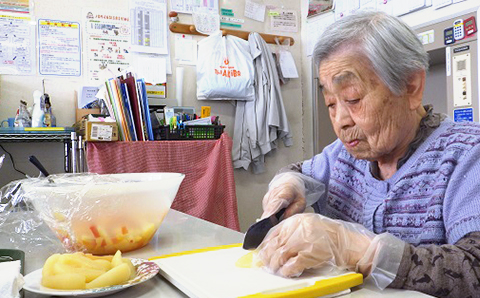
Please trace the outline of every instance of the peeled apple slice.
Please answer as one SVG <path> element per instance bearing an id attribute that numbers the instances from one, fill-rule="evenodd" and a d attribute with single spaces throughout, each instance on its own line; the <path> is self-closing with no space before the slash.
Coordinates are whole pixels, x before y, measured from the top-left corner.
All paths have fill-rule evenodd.
<path id="1" fill-rule="evenodd" d="M 129 280 L 131 274 L 130 269 L 128 265 L 124 263 L 113 268 L 107 272 L 101 275 L 92 281 L 86 284 L 86 289 L 100 288 L 120 284 Z"/>
<path id="2" fill-rule="evenodd" d="M 112 259 L 111 263 L 112 267 L 113 268 L 118 266 L 122 264 L 123 263 L 122 260 L 122 255 L 120 250 L 117 250 L 117 251 Z"/>
<path id="3" fill-rule="evenodd" d="M 76 273 L 68 273 L 60 275 L 47 275 L 42 277 L 41 284 L 45 287 L 63 290 L 68 290 L 85 289 L 86 285 L 86 279 L 83 275 Z"/>

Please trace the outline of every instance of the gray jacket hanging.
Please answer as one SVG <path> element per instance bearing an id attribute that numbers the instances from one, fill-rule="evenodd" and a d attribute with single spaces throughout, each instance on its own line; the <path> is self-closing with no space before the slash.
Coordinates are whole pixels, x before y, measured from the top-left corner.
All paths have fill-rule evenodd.
<path id="1" fill-rule="evenodd" d="M 277 147 L 277 140 L 283 140 L 285 146 L 292 146 L 292 139 L 282 97 L 279 81 L 279 77 L 274 59 L 269 47 L 263 39 L 258 33 L 252 32 L 249 36 L 248 42 L 249 42 L 251 54 L 254 59 L 255 77 L 255 101 L 236 102 L 236 111 L 234 133 L 233 139 L 234 141 L 232 152 L 234 168 L 243 168 L 247 170 L 250 164 L 252 164 L 253 173 L 261 173 L 265 171 L 264 160 L 264 155 Z"/>

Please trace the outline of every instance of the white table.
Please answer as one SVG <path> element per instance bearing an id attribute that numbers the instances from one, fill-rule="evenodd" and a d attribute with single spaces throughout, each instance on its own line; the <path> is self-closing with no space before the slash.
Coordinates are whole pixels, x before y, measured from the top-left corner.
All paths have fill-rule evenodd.
<path id="1" fill-rule="evenodd" d="M 189 250 L 243 242 L 243 234 L 235 231 L 185 214 L 171 209 L 154 237 L 148 245 L 138 250 L 124 254 L 127 257 L 148 258 L 156 256 Z M 158 276 L 142 284 L 127 289 L 106 297 L 125 298 L 189 297 L 159 275 Z M 418 292 L 400 290 L 388 289 L 384 291 L 378 291 L 359 287 L 354 289 L 351 293 L 342 297 L 354 298 L 397 297 L 432 297 Z M 44 262 L 49 254 L 44 255 L 40 254 L 26 255 L 26 274 L 42 267 Z M 35 294 L 25 291 L 25 298 L 33 298 L 48 297 Z"/>

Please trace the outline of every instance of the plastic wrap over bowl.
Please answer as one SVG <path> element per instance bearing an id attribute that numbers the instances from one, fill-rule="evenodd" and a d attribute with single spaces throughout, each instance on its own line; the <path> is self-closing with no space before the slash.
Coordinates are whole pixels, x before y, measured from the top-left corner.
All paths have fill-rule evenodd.
<path id="1" fill-rule="evenodd" d="M 181 183 L 184 178 L 184 174 L 174 173 L 130 173 L 126 174 L 109 174 L 105 175 L 89 174 L 73 174 L 51 175 L 47 178 L 29 179 L 22 183 L 26 198 L 31 202 L 42 218 L 55 233 L 68 251 L 83 251 L 95 254 L 112 254 L 119 250 L 125 252 L 137 249 L 146 245 L 151 239 L 159 227 L 170 208 Z"/>

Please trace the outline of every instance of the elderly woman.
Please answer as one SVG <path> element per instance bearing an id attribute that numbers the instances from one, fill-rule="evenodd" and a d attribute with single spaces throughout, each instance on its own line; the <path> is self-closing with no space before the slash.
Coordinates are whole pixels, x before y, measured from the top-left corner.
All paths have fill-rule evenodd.
<path id="1" fill-rule="evenodd" d="M 433 113 L 431 106 L 422 106 L 422 100 L 429 57 L 414 32 L 399 19 L 380 12 L 363 12 L 340 19 L 326 30 L 314 51 L 314 58 L 319 74 L 320 83 L 333 127 L 338 139 L 311 159 L 288 167 L 273 179 L 263 200 L 264 213 L 261 217 L 267 217 L 286 207 L 285 219 L 269 233 L 260 246 L 258 256 L 270 270 L 284 276 L 298 276 L 306 269 L 333 266 L 354 270 L 366 276 L 380 288 L 390 287 L 416 290 L 437 296 L 462 297 L 480 297 L 480 125 L 476 123 L 455 123 L 443 115 Z M 317 214 L 303 213 L 315 180 L 325 185 L 325 191 L 312 206 Z"/>

